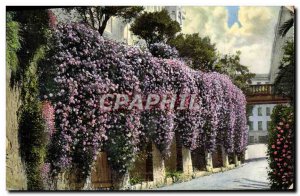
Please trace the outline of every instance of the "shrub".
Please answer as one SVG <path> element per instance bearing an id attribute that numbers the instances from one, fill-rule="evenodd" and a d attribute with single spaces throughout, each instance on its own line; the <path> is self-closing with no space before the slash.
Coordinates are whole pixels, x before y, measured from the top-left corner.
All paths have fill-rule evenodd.
<path id="1" fill-rule="evenodd" d="M 268 160 L 270 168 L 268 172 L 268 176 L 271 184 L 271 188 L 277 190 L 288 189 L 291 184 L 294 183 L 294 129 L 294 116 L 292 108 L 288 106 L 280 105 L 276 105 L 271 116 L 271 125 L 269 130 L 268 155 Z"/>
<path id="2" fill-rule="evenodd" d="M 133 177 L 129 179 L 129 183 L 132 185 L 138 184 L 142 182 L 143 180 L 138 177 Z"/>
<path id="3" fill-rule="evenodd" d="M 168 171 L 170 172 L 166 172 L 166 178 L 170 177 L 171 178 L 172 178 L 173 183 L 174 183 L 179 181 L 182 175 L 182 172 L 178 171 Z"/>
<path id="4" fill-rule="evenodd" d="M 6 30 L 6 59 L 7 67 L 15 74 L 18 64 L 18 60 L 17 53 L 21 47 L 20 40 L 19 31 L 20 33 L 20 27 L 19 23 L 13 20 L 13 13 L 9 12 L 7 13 Z"/>

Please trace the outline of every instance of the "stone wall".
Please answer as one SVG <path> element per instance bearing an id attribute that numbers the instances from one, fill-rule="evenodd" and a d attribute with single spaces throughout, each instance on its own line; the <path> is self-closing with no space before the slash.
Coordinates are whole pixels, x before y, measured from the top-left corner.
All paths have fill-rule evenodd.
<path id="1" fill-rule="evenodd" d="M 25 167 L 21 160 L 20 153 L 18 137 L 18 121 L 17 112 L 20 105 L 20 100 L 19 98 L 20 94 L 20 90 L 17 88 L 12 89 L 9 85 L 10 81 L 10 74 L 7 68 L 6 79 L 6 190 L 27 190 L 27 182 L 25 170 Z"/>

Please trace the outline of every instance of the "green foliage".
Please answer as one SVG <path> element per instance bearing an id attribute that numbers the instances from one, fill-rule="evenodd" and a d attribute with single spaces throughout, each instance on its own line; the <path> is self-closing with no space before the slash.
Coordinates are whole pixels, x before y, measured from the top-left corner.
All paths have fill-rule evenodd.
<path id="1" fill-rule="evenodd" d="M 141 178 L 137 177 L 133 177 L 129 179 L 129 183 L 132 185 L 138 184 L 142 182 L 143 180 Z"/>
<path id="2" fill-rule="evenodd" d="M 178 22 L 171 19 L 169 15 L 167 10 L 163 9 L 165 10 L 163 10 L 159 12 L 145 12 L 136 18 L 136 19 L 133 23 L 130 30 L 132 31 L 134 35 L 136 35 L 140 38 L 145 40 L 148 46 L 155 43 L 162 42 L 166 42 L 171 39 L 174 38 L 176 33 L 181 31 L 181 28 Z"/>
<path id="3" fill-rule="evenodd" d="M 44 120 L 42 116 L 41 108 L 41 104 L 39 100 L 39 77 L 37 69 L 39 61 L 44 58 L 45 52 L 45 47 L 42 46 L 47 44 L 47 37 L 49 36 L 48 15 L 46 10 L 26 10 L 22 11 L 16 11 L 13 17 L 7 17 L 17 21 L 6 26 L 9 28 L 13 27 L 15 29 L 8 31 L 7 36 L 14 36 L 14 39 L 8 38 L 15 41 L 17 36 L 19 36 L 19 44 L 15 44 L 13 48 L 17 55 L 13 57 L 20 60 L 18 65 L 12 73 L 11 80 L 11 86 L 17 85 L 21 87 L 21 105 L 18 111 L 19 125 L 19 133 L 21 157 L 26 166 L 27 182 L 27 186 L 29 190 L 43 190 L 43 186 L 41 174 L 41 170 L 46 154 L 46 147 L 47 141 L 46 137 Z"/>
<path id="4" fill-rule="evenodd" d="M 40 59 L 44 58 L 44 48 L 40 47 L 36 52 L 24 76 L 24 80 L 22 84 L 21 92 L 21 96 L 22 104 L 19 109 L 19 134 L 20 142 L 21 158 L 25 161 L 26 165 L 27 181 L 29 190 L 43 190 L 42 181 L 40 173 L 42 164 L 44 159 L 46 155 L 46 147 L 47 141 L 46 137 L 44 120 L 42 116 L 41 109 L 41 104 L 38 98 L 39 94 L 38 83 L 37 69 L 37 65 Z"/>
<path id="5" fill-rule="evenodd" d="M 174 183 L 179 181 L 182 174 L 182 172 L 180 171 L 167 171 L 166 174 L 166 178 L 170 177 Z"/>
<path id="6" fill-rule="evenodd" d="M 47 10 L 41 10 L 35 9 L 37 10 L 26 10 L 16 11 L 14 18 L 16 22 L 18 22 L 20 28 L 19 33 L 20 38 L 21 36 L 21 47 L 17 53 L 18 59 L 21 59 L 17 68 L 16 73 L 12 75 L 11 80 L 11 85 L 13 86 L 17 84 L 19 85 L 22 84 L 25 74 L 36 51 L 40 46 L 48 44 L 47 43 L 50 32 L 49 29 L 49 19 L 48 15 Z"/>
<path id="7" fill-rule="evenodd" d="M 247 66 L 241 64 L 240 62 L 240 58 L 241 52 L 237 50 L 236 54 L 230 55 L 232 54 L 227 54 L 219 58 L 215 66 L 215 71 L 219 72 L 220 73 L 228 75 L 236 86 L 238 86 L 244 93 L 248 93 L 247 92 L 251 83 L 251 79 L 255 77 L 255 74 L 250 72 Z"/>
<path id="8" fill-rule="evenodd" d="M 200 37 L 198 33 L 194 33 L 196 34 L 180 34 L 173 39 L 169 40 L 168 44 L 169 44 L 177 49 L 179 53 L 180 57 L 185 58 L 186 61 L 189 62 L 190 66 L 194 69 L 204 71 L 212 71 L 213 69 L 214 63 L 216 62 L 217 58 L 217 53 L 216 48 L 214 43 L 211 43 L 211 41 L 209 37 L 203 37 L 205 38 Z"/>
<path id="9" fill-rule="evenodd" d="M 13 20 L 13 13 L 11 12 L 7 12 L 6 29 L 6 64 L 9 69 L 14 73 L 16 72 L 18 64 L 18 60 L 17 53 L 20 48 L 21 48 L 19 32 L 20 32 L 20 27 L 19 23 Z"/>
<path id="10" fill-rule="evenodd" d="M 281 64 L 279 68 L 279 71 L 274 83 L 275 89 L 275 94 L 282 95 L 289 97 L 292 101 L 292 104 L 295 100 L 295 55 L 294 42 L 295 41 L 291 40 L 286 42 L 283 49 L 284 49 L 284 55 L 282 59 Z"/>
<path id="11" fill-rule="evenodd" d="M 40 168 L 44 158 L 45 154 L 45 146 L 46 140 L 44 132 L 45 127 L 41 112 L 40 104 L 36 101 L 32 101 L 29 105 L 23 105 L 20 110 L 19 125 L 20 144 L 21 156 L 24 161 L 25 161 L 26 165 L 26 169 L 28 188 L 30 190 L 40 190 L 43 188 L 40 173 Z"/>
<path id="12" fill-rule="evenodd" d="M 129 22 L 139 15 L 138 14 L 145 9 L 141 6 L 84 6 L 80 7 L 66 8 L 67 11 L 76 10 L 81 16 L 84 22 L 89 25 L 100 33 L 100 35 L 103 35 L 105 29 L 108 21 L 111 17 L 115 17 L 122 18 L 125 22 Z"/>
<path id="13" fill-rule="evenodd" d="M 294 134 L 294 121 L 293 108 L 289 106 L 277 105 L 273 110 L 271 117 L 272 120 L 270 128 L 268 131 L 269 138 L 267 154 L 268 154 L 268 160 L 270 168 L 268 172 L 268 177 L 270 181 L 272 189 L 279 190 L 288 189 L 290 185 L 294 182 L 294 148 L 295 144 L 294 143 L 295 139 Z"/>

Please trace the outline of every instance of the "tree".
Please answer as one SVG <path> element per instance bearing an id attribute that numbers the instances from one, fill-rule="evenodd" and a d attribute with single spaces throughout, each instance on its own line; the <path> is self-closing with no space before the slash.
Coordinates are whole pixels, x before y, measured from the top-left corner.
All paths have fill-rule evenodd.
<path id="1" fill-rule="evenodd" d="M 217 54 L 215 44 L 211 43 L 211 41 L 209 37 L 207 37 L 201 38 L 198 33 L 194 33 L 196 34 L 180 34 L 173 39 L 171 39 L 168 43 L 172 46 L 176 48 L 179 52 L 180 57 L 184 58 L 187 62 L 189 62 L 190 67 L 195 68 L 193 69 L 205 71 L 213 70 L 213 66 L 215 62 L 217 59 Z"/>
<path id="2" fill-rule="evenodd" d="M 232 56 L 231 54 L 227 54 L 220 57 L 219 58 L 214 68 L 217 72 L 228 75 L 236 86 L 237 86 L 245 93 L 247 93 L 248 88 L 251 83 L 251 79 L 256 76 L 255 75 L 255 74 L 250 72 L 247 66 L 241 64 L 240 61 L 240 57 L 241 53 L 242 52 L 238 51 L 234 54 Z"/>
<path id="3" fill-rule="evenodd" d="M 130 22 L 133 18 L 137 17 L 140 12 L 144 9 L 142 6 L 86 6 L 84 7 L 80 7 L 66 8 L 67 11 L 76 10 L 81 16 L 85 23 L 86 23 L 94 29 L 95 29 L 101 34 L 99 35 L 103 35 L 105 29 L 108 21 L 111 17 L 116 17 L 121 18 L 126 22 Z"/>
<path id="4" fill-rule="evenodd" d="M 293 27 L 294 23 L 294 12 L 290 10 L 289 13 L 290 11 L 291 18 L 289 19 L 279 27 L 279 33 L 283 38 L 286 35 L 289 30 Z"/>
<path id="5" fill-rule="evenodd" d="M 295 61 L 294 57 L 295 55 L 294 46 L 294 42 L 292 39 L 291 41 L 287 41 L 284 47 L 284 55 L 282 59 L 278 74 L 275 80 L 274 87 L 275 85 L 275 94 L 283 95 L 289 97 L 292 101 L 293 102 L 294 101 L 295 87 Z"/>
<path id="6" fill-rule="evenodd" d="M 178 22 L 171 19 L 167 11 L 165 9 L 159 12 L 144 12 L 143 14 L 136 18 L 136 19 L 132 25 L 130 30 L 132 31 L 134 35 L 136 35 L 140 38 L 145 40 L 149 48 L 150 44 L 152 44 L 160 42 L 166 42 L 172 38 L 174 38 L 176 33 L 181 31 L 181 28 Z"/>

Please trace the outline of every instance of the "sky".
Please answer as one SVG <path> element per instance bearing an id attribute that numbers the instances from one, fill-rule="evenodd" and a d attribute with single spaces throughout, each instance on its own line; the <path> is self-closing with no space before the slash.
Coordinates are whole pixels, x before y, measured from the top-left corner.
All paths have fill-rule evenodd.
<path id="1" fill-rule="evenodd" d="M 234 54 L 237 50 L 241 51 L 241 64 L 248 66 L 251 72 L 263 74 L 269 73 L 271 53 L 274 36 L 274 31 L 277 20 L 280 7 L 240 7 L 236 6 L 218 7 L 200 7 L 194 6 L 192 7 L 184 7 L 185 13 L 185 18 L 182 29 L 183 33 L 199 33 L 200 36 L 209 36 L 216 45 L 218 51 L 223 54 Z"/>

